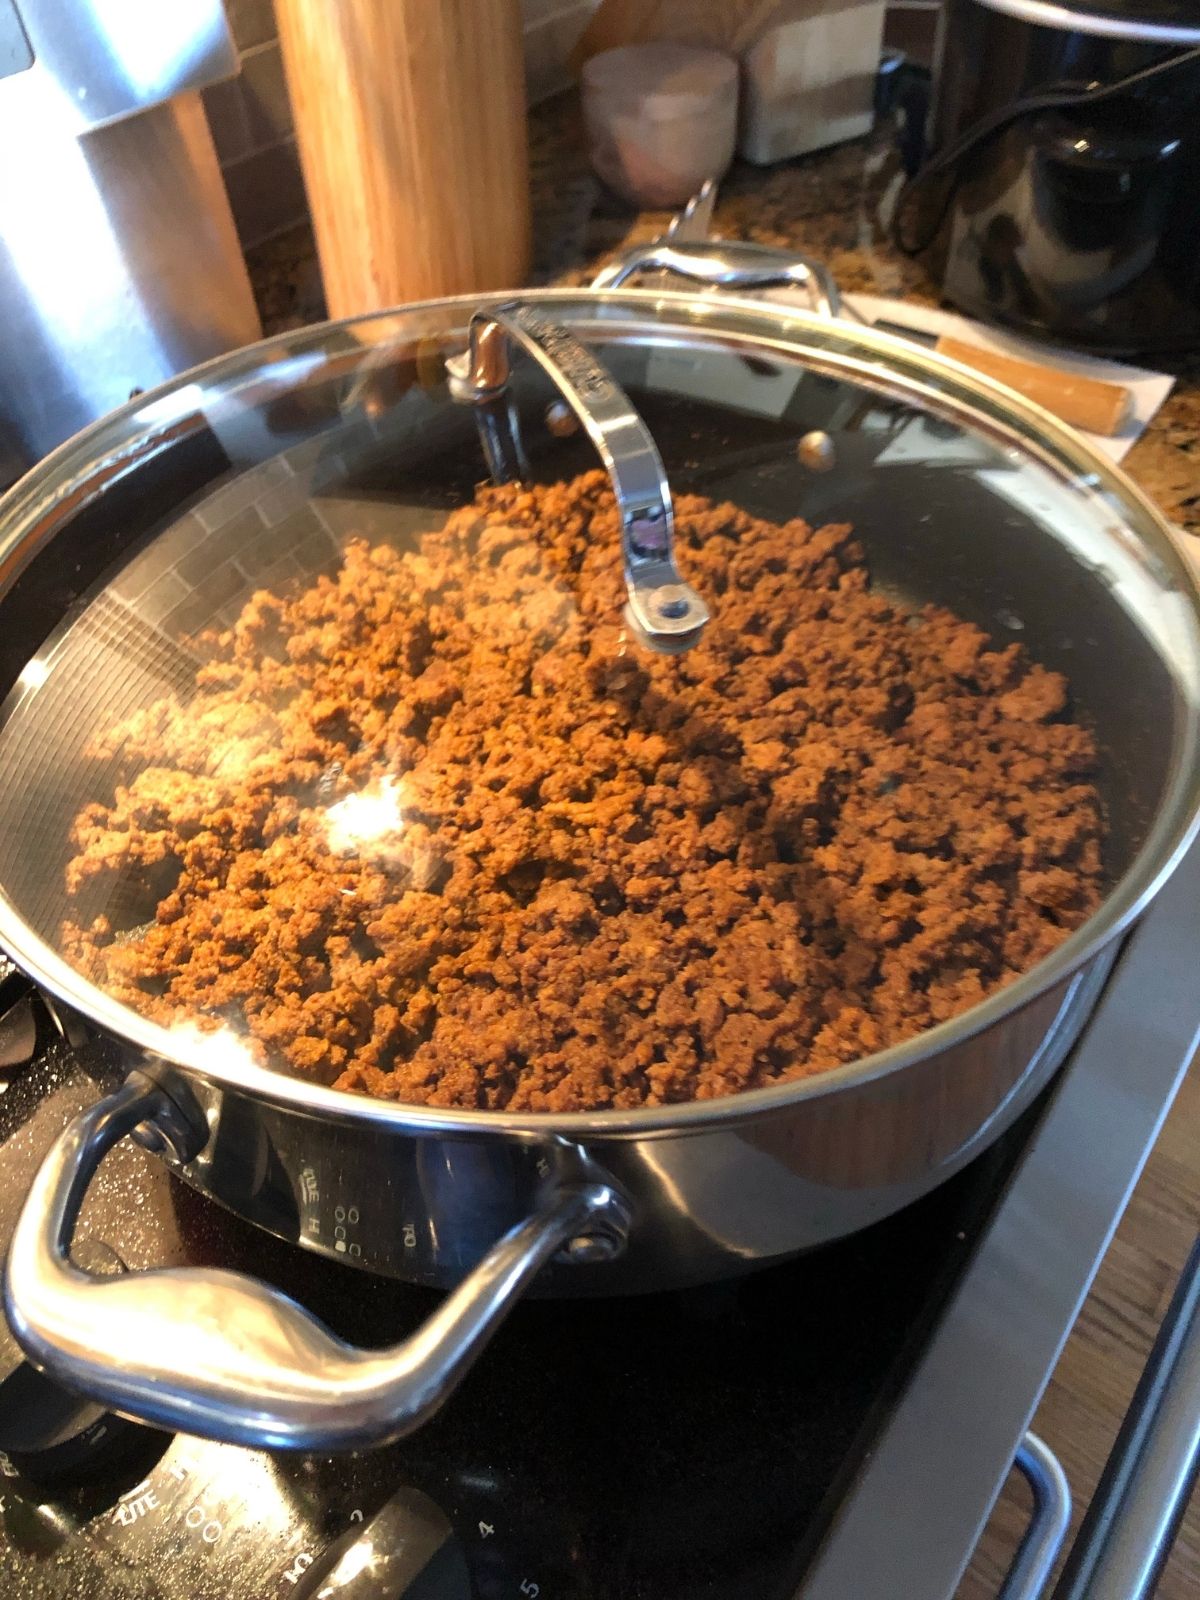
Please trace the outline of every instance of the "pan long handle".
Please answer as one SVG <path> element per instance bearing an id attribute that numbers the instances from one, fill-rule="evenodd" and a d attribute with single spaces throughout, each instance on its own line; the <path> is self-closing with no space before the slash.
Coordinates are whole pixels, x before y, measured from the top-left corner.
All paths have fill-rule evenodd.
<path id="1" fill-rule="evenodd" d="M 622 1248 L 628 1219 L 621 1197 L 603 1182 L 585 1183 L 552 1193 L 541 1210 L 505 1234 L 421 1328 L 401 1343 L 382 1350 L 362 1350 L 345 1343 L 294 1301 L 263 1282 L 224 1269 L 171 1268 L 100 1278 L 80 1270 L 68 1259 L 72 1233 L 88 1184 L 107 1150 L 143 1124 L 182 1159 L 192 1159 L 203 1142 L 166 1089 L 137 1072 L 116 1093 L 79 1115 L 57 1140 L 33 1182 L 12 1240 L 4 1283 L 8 1324 L 28 1357 L 63 1383 L 117 1411 L 160 1427 L 255 1447 L 330 1450 L 378 1445 L 411 1432 L 439 1408 L 536 1273 L 569 1240 L 575 1256 L 593 1261 Z"/>

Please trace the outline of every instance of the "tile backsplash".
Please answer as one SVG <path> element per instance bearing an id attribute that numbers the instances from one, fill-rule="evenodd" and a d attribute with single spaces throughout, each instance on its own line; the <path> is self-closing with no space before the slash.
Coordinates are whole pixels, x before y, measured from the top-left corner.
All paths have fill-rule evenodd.
<path id="1" fill-rule="evenodd" d="M 271 0 L 223 0 L 239 57 L 239 75 L 205 89 L 203 99 L 242 246 L 255 245 L 305 219 L 307 204 L 292 127 L 292 118 Z"/>
<path id="2" fill-rule="evenodd" d="M 239 75 L 204 91 L 204 102 L 243 248 L 258 244 L 305 220 L 307 208 L 275 22 L 272 0 L 223 0 L 239 57 Z M 566 86 L 569 81 L 566 63 L 598 0 L 522 0 L 528 97 L 531 105 Z"/>

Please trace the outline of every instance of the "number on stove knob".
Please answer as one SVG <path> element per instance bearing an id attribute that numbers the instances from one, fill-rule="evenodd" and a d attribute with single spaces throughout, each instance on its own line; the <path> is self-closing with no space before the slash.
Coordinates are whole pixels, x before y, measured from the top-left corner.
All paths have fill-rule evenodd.
<path id="1" fill-rule="evenodd" d="M 301 1551 L 297 1555 L 291 1567 L 285 1570 L 283 1574 L 284 1581 L 292 1585 L 298 1584 L 302 1576 L 313 1564 L 314 1558 L 311 1552 Z"/>
<path id="2" fill-rule="evenodd" d="M 536 1600 L 540 1592 L 539 1586 L 536 1582 L 526 1579 L 520 1583 L 520 1592 L 530 1600 Z"/>
<path id="3" fill-rule="evenodd" d="M 398 1491 L 372 1519 L 356 1522 L 307 1570 L 293 1594 L 293 1600 L 407 1600 L 467 1600 L 471 1589 L 466 1563 L 447 1517 L 431 1499 L 412 1488 Z M 526 1590 L 527 1600 L 534 1600 L 535 1590 Z"/>
<path id="4" fill-rule="evenodd" d="M 199 1536 L 205 1544 L 214 1544 L 219 1540 L 223 1531 L 222 1524 L 216 1519 L 209 1516 L 204 1506 L 197 1501 L 188 1510 L 184 1519 L 184 1526 L 191 1531 L 199 1530 Z"/>

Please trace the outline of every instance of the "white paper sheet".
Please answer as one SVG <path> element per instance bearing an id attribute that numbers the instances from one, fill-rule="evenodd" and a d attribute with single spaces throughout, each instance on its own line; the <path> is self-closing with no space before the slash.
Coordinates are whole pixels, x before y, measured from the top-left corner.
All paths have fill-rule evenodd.
<path id="1" fill-rule="evenodd" d="M 1061 369 L 1127 385 L 1133 396 L 1132 414 L 1121 434 L 1109 437 L 1080 430 L 1083 437 L 1116 462 L 1122 460 L 1169 394 L 1176 379 L 1170 375 L 1052 347 L 988 327 L 956 314 L 895 299 L 853 294 L 842 297 L 865 321 L 885 320 L 937 336 L 952 335 L 993 351 L 1055 366 Z"/>

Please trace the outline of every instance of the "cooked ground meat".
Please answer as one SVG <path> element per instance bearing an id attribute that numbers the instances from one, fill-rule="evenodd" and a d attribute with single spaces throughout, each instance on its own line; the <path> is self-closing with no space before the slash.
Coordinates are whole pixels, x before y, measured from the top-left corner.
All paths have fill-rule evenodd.
<path id="1" fill-rule="evenodd" d="M 547 488 L 487 488 L 411 552 L 351 543 L 341 571 L 289 600 L 260 592 L 213 648 L 188 705 L 167 699 L 98 740 L 95 754 L 126 763 L 127 782 L 78 816 L 69 880 L 78 910 L 67 945 L 121 999 L 165 1024 L 202 1016 L 246 1031 L 263 1060 L 350 1090 L 445 1106 L 561 1111 L 709 1098 L 827 1070 L 958 1014 L 1044 957 L 1099 904 L 1102 828 L 1092 735 L 1068 718 L 1065 680 L 940 608 L 911 616 L 873 591 L 850 527 L 767 524 L 730 505 L 680 496 L 677 538 L 683 566 L 716 612 L 701 645 L 680 657 L 654 657 L 626 640 L 616 512 L 603 474 Z M 119 930 L 110 913 L 132 882 L 158 906 L 148 927 Z"/>

